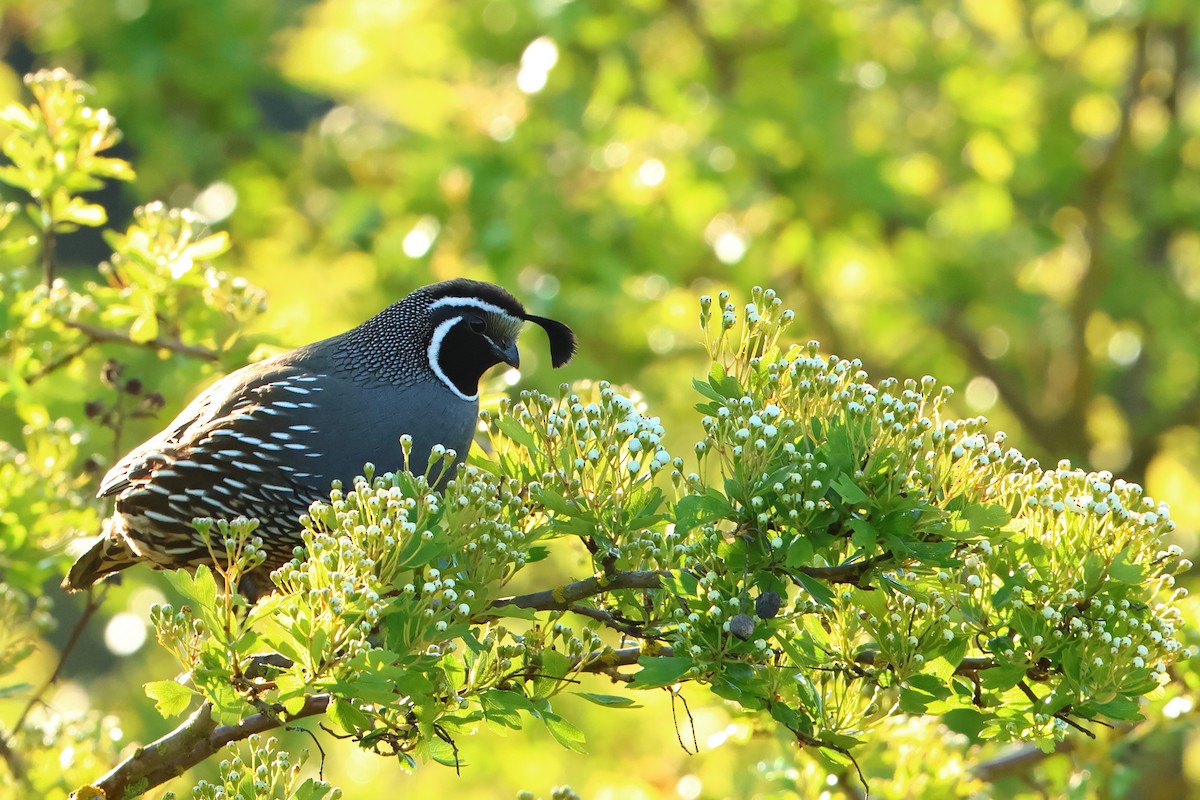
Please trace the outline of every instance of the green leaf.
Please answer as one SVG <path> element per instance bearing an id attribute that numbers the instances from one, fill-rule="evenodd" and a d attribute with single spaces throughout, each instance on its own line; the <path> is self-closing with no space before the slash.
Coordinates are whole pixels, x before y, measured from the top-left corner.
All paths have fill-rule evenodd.
<path id="1" fill-rule="evenodd" d="M 862 519 L 850 519 L 847 524 L 853 532 L 851 536 L 851 542 L 861 550 L 868 551 L 875 551 L 878 541 L 878 534 L 876 529 L 869 521 Z"/>
<path id="2" fill-rule="evenodd" d="M 201 608 L 210 608 L 214 606 L 217 594 L 216 582 L 211 569 L 208 565 L 201 564 L 195 568 L 193 575 L 181 570 L 166 571 L 162 573 L 166 579 L 178 592 Z"/>
<path id="3" fill-rule="evenodd" d="M 660 578 L 660 583 L 663 589 L 676 597 L 693 598 L 698 596 L 698 578 L 690 572 L 680 570 L 664 573 Z"/>
<path id="4" fill-rule="evenodd" d="M 901 687 L 898 703 L 900 710 L 907 714 L 914 715 L 921 715 L 925 714 L 929 703 L 933 702 L 935 698 L 930 695 L 910 687 Z"/>
<path id="5" fill-rule="evenodd" d="M 707 382 L 696 379 L 692 379 L 692 385 L 698 392 L 706 397 L 719 403 L 723 403 L 725 398 L 720 394 Z"/>
<path id="6" fill-rule="evenodd" d="M 138 343 L 144 343 L 154 340 L 158 335 L 158 319 L 155 310 L 151 309 L 136 318 L 129 328 L 129 335 L 131 340 Z"/>
<path id="7" fill-rule="evenodd" d="M 847 473 L 842 473 L 831 483 L 832 487 L 842 498 L 847 503 L 851 505 L 856 505 L 866 500 L 868 496 L 854 481 Z"/>
<path id="8" fill-rule="evenodd" d="M 302 695 L 298 695 L 283 700 L 281 704 L 286 712 L 293 715 L 301 712 L 306 702 L 306 697 Z"/>
<path id="9" fill-rule="evenodd" d="M 562 515 L 573 517 L 582 515 L 582 509 L 569 503 L 560 492 L 550 488 L 544 488 L 535 495 L 535 500 L 549 510 Z"/>
<path id="10" fill-rule="evenodd" d="M 1000 528 L 1011 520 L 1011 515 L 1003 506 L 996 504 L 973 504 L 965 506 L 962 510 L 963 519 L 967 522 L 971 529 L 976 531 L 989 529 Z"/>
<path id="11" fill-rule="evenodd" d="M 1144 579 L 1144 565 L 1130 562 L 1127 548 L 1119 552 L 1108 569 L 1109 576 L 1116 581 L 1128 584 L 1141 584 Z"/>
<path id="12" fill-rule="evenodd" d="M 61 211 L 56 222 L 64 222 L 93 227 L 104 225 L 107 220 L 107 215 L 103 206 L 88 203 L 78 197 L 73 197 Z"/>
<path id="13" fill-rule="evenodd" d="M 1132 722 L 1142 719 L 1139 704 L 1136 699 L 1119 696 L 1107 702 L 1093 705 L 1095 711 L 1117 721 Z"/>
<path id="14" fill-rule="evenodd" d="M 1021 664 L 1009 664 L 998 666 L 983 670 L 979 674 L 981 685 L 985 688 L 995 691 L 1004 691 L 1017 685 L 1026 675 L 1026 667 Z"/>
<path id="15" fill-rule="evenodd" d="M 479 695 L 479 699 L 485 720 L 489 723 L 517 730 L 522 727 L 520 717 L 521 712 L 537 715 L 538 713 L 534 705 L 524 696 L 518 693 L 506 690 L 492 689 Z"/>
<path id="16" fill-rule="evenodd" d="M 124 159 L 97 156 L 90 159 L 89 168 L 92 173 L 99 176 L 128 181 L 134 180 L 136 176 L 132 166 Z"/>
<path id="17" fill-rule="evenodd" d="M 504 604 L 506 605 L 494 606 L 489 609 L 489 613 L 499 617 L 532 621 L 536 621 L 537 617 L 537 613 L 535 610 L 510 604 Z"/>
<path id="18" fill-rule="evenodd" d="M 323 800 L 330 792 L 332 788 L 331 786 L 322 782 L 318 782 L 311 778 L 304 781 L 293 793 L 290 800 Z"/>
<path id="19" fill-rule="evenodd" d="M 562 680 L 571 670 L 573 666 L 572 660 L 565 654 L 552 649 L 545 649 L 540 652 L 541 664 L 534 682 L 534 694 L 543 697 L 548 697 L 554 694 L 561 688 Z"/>
<path id="20" fill-rule="evenodd" d="M 641 689 L 662 687 L 672 685 L 688 672 L 695 662 L 690 657 L 675 656 L 651 657 L 643 656 L 637 663 L 643 668 L 634 675 L 633 681 L 629 684 L 630 688 Z"/>
<path id="21" fill-rule="evenodd" d="M 796 536 L 788 547 L 786 555 L 786 566 L 791 570 L 811 565 L 815 552 L 812 541 L 805 536 Z"/>
<path id="22" fill-rule="evenodd" d="M 981 712 L 970 708 L 959 708 L 948 711 L 941 716 L 941 722 L 952 731 L 963 734 L 976 742 L 987 720 Z"/>
<path id="23" fill-rule="evenodd" d="M 186 710 L 189 705 L 194 694 L 192 690 L 173 680 L 160 680 L 144 684 L 144 691 L 149 698 L 155 701 L 156 710 L 165 718 L 176 716 Z"/>
<path id="24" fill-rule="evenodd" d="M 714 489 L 703 495 L 688 495 L 680 499 L 674 506 L 676 534 L 682 536 L 699 526 L 719 519 L 731 517 L 735 512 L 726 498 Z"/>
<path id="25" fill-rule="evenodd" d="M 793 576 L 800 585 L 805 589 L 815 602 L 827 608 L 832 607 L 835 594 L 833 590 L 822 581 L 811 577 L 801 572 L 796 572 Z"/>
<path id="26" fill-rule="evenodd" d="M 340 698 L 333 698 L 326 709 L 326 717 L 346 733 L 353 734 L 359 731 L 370 730 L 373 726 L 371 721 L 364 713 L 349 702 Z"/>
<path id="27" fill-rule="evenodd" d="M 574 752 L 583 753 L 588 752 L 584 746 L 585 738 L 580 730 L 556 714 L 547 712 L 542 715 L 543 721 L 550 733 L 560 745 Z"/>
<path id="28" fill-rule="evenodd" d="M 630 698 L 622 696 L 599 694 L 587 692 L 571 692 L 574 694 L 600 706 L 616 708 L 637 708 L 641 707 L 637 702 Z"/>

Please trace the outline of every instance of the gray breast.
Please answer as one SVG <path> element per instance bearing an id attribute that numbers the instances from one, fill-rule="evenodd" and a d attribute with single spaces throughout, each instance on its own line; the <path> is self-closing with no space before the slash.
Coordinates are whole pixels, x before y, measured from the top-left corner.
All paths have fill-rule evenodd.
<path id="1" fill-rule="evenodd" d="M 425 471 L 430 450 L 436 443 L 457 450 L 459 463 L 465 459 L 473 437 L 478 417 L 478 403 L 465 401 L 439 383 L 426 382 L 405 386 L 381 384 L 366 385 L 345 380 L 345 391 L 337 391 L 341 387 L 328 386 L 318 401 L 320 427 L 308 441 L 321 456 L 312 458 L 310 470 L 321 486 L 327 488 L 330 480 L 337 479 L 348 485 L 368 461 L 374 464 L 377 472 L 398 471 L 403 467 L 403 455 L 399 441 L 402 434 L 413 436 L 410 470 L 419 475 Z"/>

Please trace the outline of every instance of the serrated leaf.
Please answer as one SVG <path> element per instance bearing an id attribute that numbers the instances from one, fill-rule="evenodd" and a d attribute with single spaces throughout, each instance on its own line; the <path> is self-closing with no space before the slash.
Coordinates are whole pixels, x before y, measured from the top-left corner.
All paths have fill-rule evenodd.
<path id="1" fill-rule="evenodd" d="M 1142 719 L 1138 701 L 1128 697 L 1117 697 L 1105 703 L 1094 705 L 1095 711 L 1117 721 L 1132 722 Z"/>
<path id="2" fill-rule="evenodd" d="M 962 515 L 972 530 L 982 530 L 1003 527 L 1011 518 L 1011 514 L 1002 506 L 998 504 L 972 504 L 962 508 Z"/>
<path id="3" fill-rule="evenodd" d="M 586 692 L 572 692 L 576 695 L 595 704 L 606 707 L 619 708 L 638 708 L 642 706 L 629 697 L 601 694 Z"/>
<path id="4" fill-rule="evenodd" d="M 675 505 L 674 509 L 676 534 L 681 537 L 700 525 L 733 515 L 733 508 L 724 496 L 714 491 L 701 495 L 688 495 L 680 499 Z"/>
<path id="5" fill-rule="evenodd" d="M 159 680 L 144 684 L 144 691 L 149 698 L 155 701 L 156 710 L 166 719 L 180 714 L 187 709 L 193 696 L 192 690 L 173 680 Z"/>
<path id="6" fill-rule="evenodd" d="M 907 714 L 914 715 L 923 715 L 926 713 L 929 703 L 933 702 L 935 698 L 930 695 L 910 687 L 903 687 L 900 691 L 898 702 L 899 709 Z"/>
<path id="7" fill-rule="evenodd" d="M 652 657 L 644 656 L 639 659 L 638 664 L 643 668 L 635 674 L 629 686 L 636 689 L 655 688 L 672 685 L 678 681 L 693 666 L 694 662 L 690 657 L 674 656 Z"/>
<path id="8" fill-rule="evenodd" d="M 1140 564 L 1130 562 L 1128 558 L 1128 549 L 1123 549 L 1117 555 L 1108 569 L 1108 574 L 1113 580 L 1128 584 L 1139 584 L 1143 582 L 1144 576 L 1144 567 Z"/>
<path id="9" fill-rule="evenodd" d="M 192 574 L 182 570 L 165 571 L 162 573 L 170 584 L 185 597 L 201 608 L 211 607 L 215 602 L 217 592 L 215 579 L 210 568 L 206 565 L 202 564 L 196 567 Z"/>
<path id="10" fill-rule="evenodd" d="M 800 567 L 811 566 L 815 551 L 812 541 L 802 535 L 796 537 L 787 548 L 785 564 L 789 569 L 794 570 Z"/>
<path id="11" fill-rule="evenodd" d="M 543 713 L 542 718 L 544 723 L 551 734 L 559 744 L 568 749 L 580 753 L 586 753 L 584 733 L 555 713 Z"/>
<path id="12" fill-rule="evenodd" d="M 1025 666 L 1020 664 L 1011 664 L 998 666 L 983 670 L 979 674 L 980 682 L 983 687 L 995 691 L 1003 691 L 1013 687 L 1025 677 L 1027 671 Z"/>
<path id="13" fill-rule="evenodd" d="M 537 715 L 536 708 L 527 698 L 518 693 L 506 690 L 493 689 L 480 695 L 479 699 L 485 720 L 490 723 L 517 730 L 522 727 L 520 717 L 521 712 Z"/>
<path id="14" fill-rule="evenodd" d="M 300 713 L 306 702 L 306 697 L 302 695 L 298 695 L 283 700 L 281 704 L 287 713 L 293 715 Z"/>
<path id="15" fill-rule="evenodd" d="M 854 481 L 847 473 L 842 473 L 831 483 L 832 487 L 842 498 L 847 504 L 856 505 L 863 502 L 868 496 Z"/>
<path id="16" fill-rule="evenodd" d="M 698 596 L 698 580 L 695 575 L 684 570 L 663 573 L 660 578 L 660 585 L 664 590 L 677 597 L 689 598 Z"/>
<path id="17" fill-rule="evenodd" d="M 344 731 L 351 734 L 360 731 L 369 730 L 373 727 L 370 719 L 360 710 L 348 701 L 338 698 L 332 698 L 326 709 L 326 717 Z"/>

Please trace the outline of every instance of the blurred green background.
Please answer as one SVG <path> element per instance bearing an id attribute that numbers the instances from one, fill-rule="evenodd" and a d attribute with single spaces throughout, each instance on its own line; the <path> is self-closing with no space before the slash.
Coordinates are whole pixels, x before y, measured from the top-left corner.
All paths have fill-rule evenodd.
<path id="1" fill-rule="evenodd" d="M 139 179 L 97 200 L 121 211 L 155 198 L 193 208 L 235 242 L 220 266 L 269 290 L 271 306 L 261 325 L 281 345 L 296 345 L 346 329 L 422 283 L 462 275 L 502 283 L 537 313 L 566 320 L 581 336 L 580 355 L 564 372 L 552 372 L 536 330 L 525 341 L 521 386 L 552 387 L 562 380 L 603 378 L 636 387 L 668 428 L 670 451 L 687 454 L 700 431 L 670 423 L 695 402 L 683 388 L 701 363 L 694 297 L 728 287 L 744 299 L 753 285 L 773 286 L 799 315 L 794 335 L 863 362 L 874 378 L 934 376 L 958 388 L 957 411 L 988 416 L 1021 449 L 1051 465 L 1062 457 L 1142 483 L 1174 507 L 1178 542 L 1193 558 L 1200 544 L 1200 9 L 1193 0 L 926 0 L 633 0 L 262 2 L 247 0 L 0 0 L 0 103 L 25 99 L 19 77 L 35 67 L 65 66 L 97 88 L 95 102 L 115 113 Z M 497 797 L 569 782 L 587 798 L 814 796 L 804 759 L 692 693 L 700 756 L 683 753 L 666 695 L 648 695 L 646 710 L 580 711 L 593 755 L 566 754 L 541 732 L 459 742 L 469 764 L 461 778 L 436 765 L 404 778 L 396 765 L 330 742 L 324 775 L 353 796 Z M 112 596 L 54 702 L 119 710 L 129 739 L 152 737 L 164 729 L 139 687 L 168 667 L 151 643 L 119 657 L 103 641 L 132 641 L 164 584 L 143 571 Z M 1128 759 L 1133 769 L 1111 796 L 1178 797 L 1200 784 L 1182 768 L 1192 743 L 1187 732 L 1159 736 Z M 93 231 L 60 242 L 64 275 L 83 281 L 108 251 Z M 960 754 L 934 749 L 905 768 L 961 769 Z M 198 387 L 171 387 L 164 416 L 175 412 Z M 161 426 L 162 418 L 128 434 L 128 445 Z"/>

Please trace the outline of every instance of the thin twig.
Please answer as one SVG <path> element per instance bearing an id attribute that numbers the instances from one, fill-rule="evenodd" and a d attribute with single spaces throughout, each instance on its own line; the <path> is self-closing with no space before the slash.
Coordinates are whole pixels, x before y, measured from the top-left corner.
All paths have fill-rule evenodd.
<path id="1" fill-rule="evenodd" d="M 175 339 L 156 338 L 143 342 L 134 341 L 127 332 L 101 328 L 85 323 L 70 321 L 64 321 L 65 326 L 78 331 L 96 342 L 111 342 L 155 349 L 164 349 L 208 361 L 218 361 L 220 357 L 219 352 L 200 346 L 187 344 Z"/>
<path id="2" fill-rule="evenodd" d="M 12 748 L 8 734 L 0 729 L 0 757 L 7 765 L 14 779 L 19 783 L 24 783 L 26 778 L 26 771 L 24 762 L 19 753 Z"/>
<path id="3" fill-rule="evenodd" d="M 30 698 L 27 704 L 17 719 L 13 727 L 15 731 L 20 729 L 34 706 L 39 702 L 46 692 L 61 676 L 62 671 L 68 658 L 80 639 L 88 622 L 100 606 L 107 592 L 107 587 L 101 587 L 98 592 L 95 588 L 88 591 L 86 603 L 79 619 L 73 628 L 59 655 L 57 663 L 52 673 L 38 690 Z"/>
<path id="4" fill-rule="evenodd" d="M 43 270 L 43 277 L 45 285 L 49 287 L 53 284 L 54 278 L 54 266 L 55 234 L 52 227 L 48 225 L 41 233 L 41 240 L 42 244 L 41 253 L 41 262 Z"/>
<path id="5" fill-rule="evenodd" d="M 87 339 L 82 344 L 43 366 L 24 380 L 27 385 L 31 385 L 44 378 L 76 359 L 97 343 L 96 339 Z"/>

